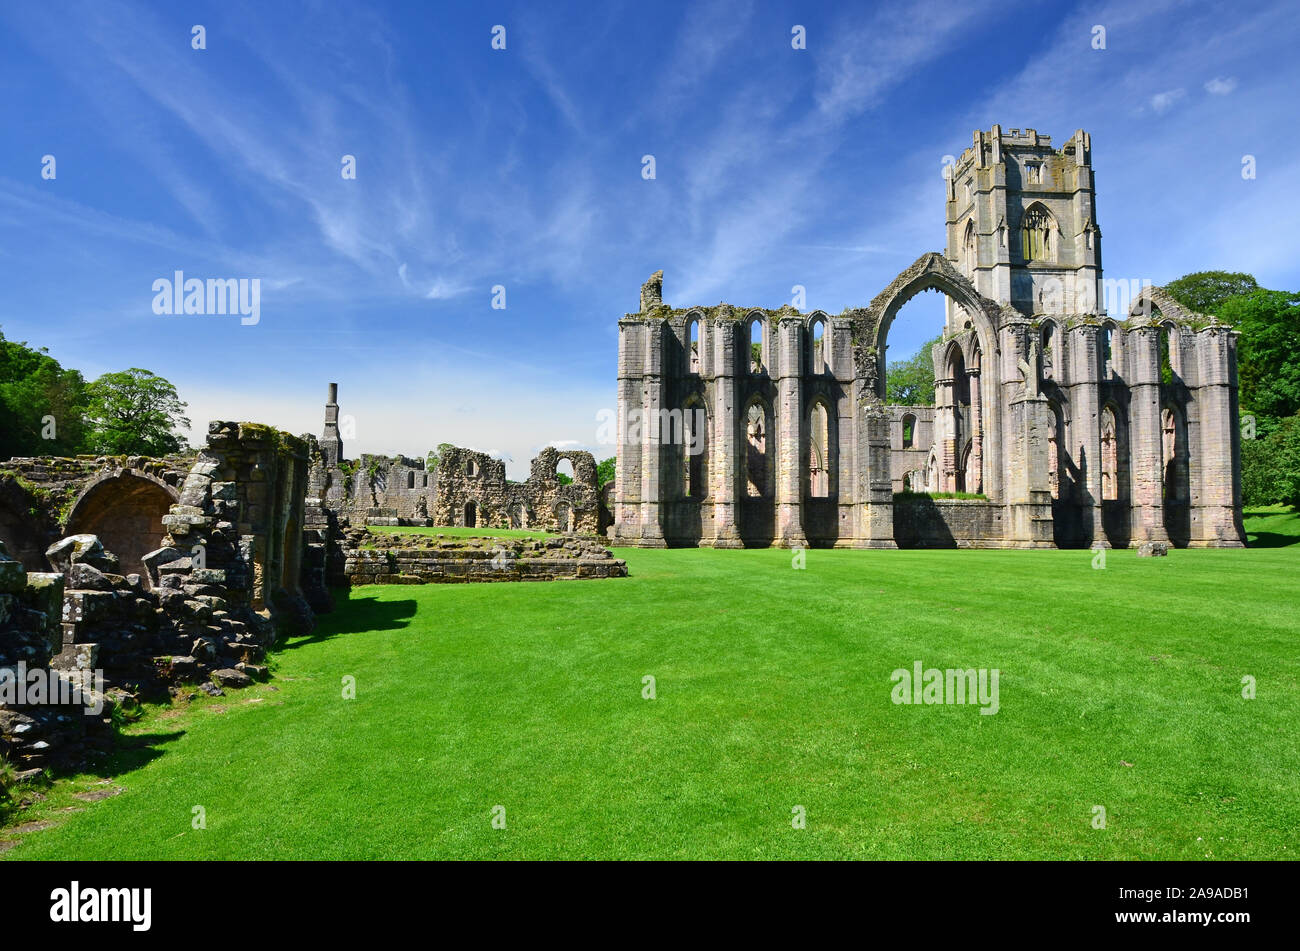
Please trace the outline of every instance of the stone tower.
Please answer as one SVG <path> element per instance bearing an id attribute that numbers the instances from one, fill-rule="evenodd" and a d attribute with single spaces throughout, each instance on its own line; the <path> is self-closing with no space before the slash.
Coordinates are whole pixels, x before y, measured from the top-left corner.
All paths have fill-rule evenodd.
<path id="1" fill-rule="evenodd" d="M 328 399 L 325 409 L 325 425 L 320 441 L 320 446 L 325 464 L 329 466 L 337 466 L 343 458 L 343 446 L 338 427 L 338 415 L 339 409 L 337 401 L 338 383 L 329 383 Z"/>
<path id="2" fill-rule="evenodd" d="M 1072 314 L 1102 313 L 1105 301 L 1098 292 L 1101 275 L 1100 232 L 1096 223 L 1090 135 L 1078 129 L 1062 149 L 1053 149 L 1050 137 L 1031 129 L 1003 131 L 998 124 L 989 131 L 974 131 L 972 146 L 964 151 L 947 176 L 946 216 L 947 240 L 946 256 L 983 296 L 1011 306 L 1028 317 L 1043 313 Z M 950 334 L 963 330 L 967 316 L 949 299 L 946 329 Z"/>

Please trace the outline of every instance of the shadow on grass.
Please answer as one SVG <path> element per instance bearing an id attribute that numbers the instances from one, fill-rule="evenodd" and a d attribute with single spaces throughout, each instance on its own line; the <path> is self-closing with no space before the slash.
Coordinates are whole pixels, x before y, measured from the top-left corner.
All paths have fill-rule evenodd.
<path id="1" fill-rule="evenodd" d="M 333 590 L 334 610 L 317 617 L 314 631 L 308 635 L 290 638 L 275 648 L 275 652 L 291 650 L 347 634 L 396 630 L 407 627 L 417 611 L 416 600 L 382 601 L 373 596 L 360 596 L 351 588 Z"/>
<path id="2" fill-rule="evenodd" d="M 1300 514 L 1293 508 L 1282 506 L 1263 507 L 1243 510 L 1247 542 L 1248 548 L 1282 548 L 1300 545 Z"/>
<path id="3" fill-rule="evenodd" d="M 1300 545 L 1300 535 L 1291 535 L 1273 532 L 1251 532 L 1247 531 L 1247 548 L 1280 548 Z"/>
<path id="4" fill-rule="evenodd" d="M 21 825 L 27 810 L 29 796 L 36 802 L 44 799 L 43 791 L 51 783 L 79 775 L 96 777 L 102 780 L 112 780 L 143 767 L 164 754 L 163 745 L 173 742 L 185 735 L 183 730 L 169 732 L 130 734 L 114 733 L 112 750 L 108 754 L 75 766 L 52 766 L 47 769 L 45 776 L 15 787 L 12 792 L 13 801 L 0 804 L 0 833 L 11 833 Z"/>
<path id="5" fill-rule="evenodd" d="M 164 733 L 116 734 L 113 752 L 99 764 L 88 769 L 82 768 L 81 772 L 90 772 L 103 778 L 110 778 L 139 769 L 163 755 L 164 751 L 158 747 L 177 741 L 186 734 L 184 730 L 177 730 Z"/>
<path id="6" fill-rule="evenodd" d="M 309 635 L 290 639 L 275 648 L 275 652 L 297 648 L 347 634 L 395 630 L 408 627 L 417 610 L 416 600 L 381 601 L 375 596 L 358 596 L 348 588 L 333 591 L 335 605 L 334 610 L 317 618 L 316 629 Z M 184 730 L 128 734 L 115 731 L 112 750 L 100 758 L 71 768 L 51 767 L 47 773 L 49 780 L 60 781 L 79 774 L 110 780 L 141 768 L 164 754 L 163 746 L 184 736 Z M 22 821 L 26 809 L 5 802 L 0 810 L 0 832 L 8 832 Z M 36 780 L 33 789 L 38 791 L 46 780 Z M 174 708 L 182 705 L 177 701 L 173 701 Z M 0 842 L 9 841 L 0 836 Z"/>

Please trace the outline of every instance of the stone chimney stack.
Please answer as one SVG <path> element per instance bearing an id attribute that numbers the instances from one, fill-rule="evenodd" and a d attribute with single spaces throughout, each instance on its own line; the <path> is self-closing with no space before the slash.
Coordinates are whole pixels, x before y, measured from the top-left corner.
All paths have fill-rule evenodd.
<path id="1" fill-rule="evenodd" d="M 338 383 L 330 383 L 328 391 L 328 401 L 325 408 L 325 425 L 320 444 L 325 465 L 330 467 L 337 466 L 343 458 L 343 446 L 338 427 L 338 406 L 337 399 Z"/>

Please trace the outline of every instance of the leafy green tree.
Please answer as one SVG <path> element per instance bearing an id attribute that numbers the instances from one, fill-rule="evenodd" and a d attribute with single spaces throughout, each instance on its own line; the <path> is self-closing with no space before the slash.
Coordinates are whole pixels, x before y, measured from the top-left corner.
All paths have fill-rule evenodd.
<path id="1" fill-rule="evenodd" d="M 26 343 L 6 340 L 0 333 L 0 458 L 37 455 L 70 455 L 82 450 L 85 436 L 85 381 L 80 372 L 63 368 L 44 348 L 32 349 Z"/>
<path id="2" fill-rule="evenodd" d="M 1250 506 L 1280 503 L 1300 507 L 1300 414 L 1280 420 L 1273 432 L 1261 439 L 1243 440 L 1241 454 L 1243 503 Z"/>
<path id="3" fill-rule="evenodd" d="M 886 403 L 919 406 L 933 405 L 934 400 L 934 389 L 935 381 L 932 356 L 933 348 L 942 341 L 942 334 L 924 343 L 915 355 L 905 360 L 888 364 L 886 376 Z"/>
<path id="4" fill-rule="evenodd" d="M 183 414 L 187 404 L 180 400 L 173 384 L 147 370 L 132 368 L 125 371 L 104 374 L 86 387 L 91 449 L 99 453 L 158 456 L 186 449 L 186 444 L 176 430 L 189 427 L 189 421 Z"/>
<path id="5" fill-rule="evenodd" d="M 614 481 L 616 470 L 616 457 L 611 457 L 601 460 L 597 465 L 597 475 L 598 487 L 602 488 L 606 485 Z"/>
<path id="6" fill-rule="evenodd" d="M 1166 290 L 1178 301 L 1195 312 L 1219 315 L 1218 307 L 1230 298 L 1250 293 L 1258 289 L 1256 279 L 1248 273 L 1219 271 L 1204 271 L 1187 274 L 1166 285 Z"/>
<path id="7" fill-rule="evenodd" d="M 1220 307 L 1220 316 L 1240 333 L 1238 348 L 1239 398 L 1243 412 L 1256 415 L 1258 432 L 1265 435 L 1273 429 L 1278 419 L 1293 416 L 1300 411 L 1300 293 L 1260 289 L 1225 301 Z"/>

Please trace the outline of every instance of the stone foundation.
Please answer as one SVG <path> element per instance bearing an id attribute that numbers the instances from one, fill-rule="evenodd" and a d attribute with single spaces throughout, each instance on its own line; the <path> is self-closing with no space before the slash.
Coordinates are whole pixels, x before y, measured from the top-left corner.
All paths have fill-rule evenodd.
<path id="1" fill-rule="evenodd" d="M 451 538 L 442 536 L 357 534 L 349 535 L 350 548 L 346 552 L 345 574 L 351 585 L 534 581 L 627 577 L 627 564 L 597 542 L 575 537 L 560 537 L 534 540 L 483 538 Z"/>

